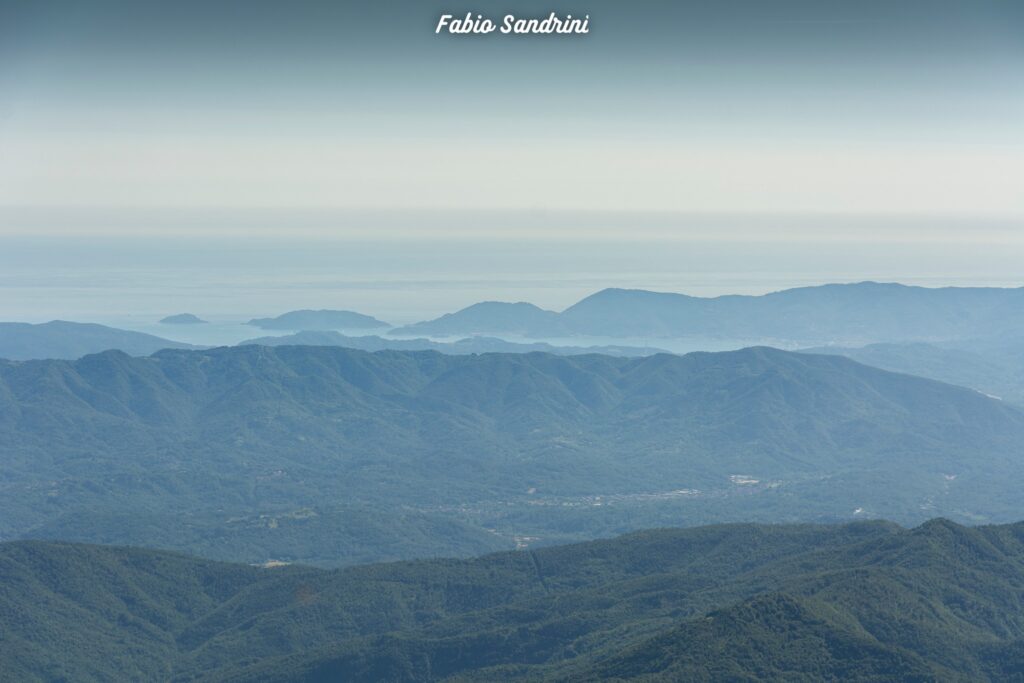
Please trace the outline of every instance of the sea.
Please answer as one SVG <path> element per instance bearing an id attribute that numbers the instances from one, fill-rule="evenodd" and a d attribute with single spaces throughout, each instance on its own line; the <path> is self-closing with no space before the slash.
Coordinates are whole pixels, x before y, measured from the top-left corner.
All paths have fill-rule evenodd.
<path id="1" fill-rule="evenodd" d="M 228 345 L 268 333 L 246 324 L 251 318 L 275 316 L 296 309 L 344 309 L 371 315 L 396 326 L 433 318 L 481 301 L 526 301 L 556 312 L 607 287 L 644 289 L 706 297 L 733 294 L 762 294 L 783 289 L 835 282 L 884 281 L 932 287 L 951 286 L 1024 286 L 1022 250 L 966 244 L 794 243 L 789 242 L 548 240 L 539 239 L 341 240 L 213 238 L 57 237 L 0 237 L 0 321 L 43 322 L 56 319 L 99 323 L 199 345 Z M 731 349 L 757 340 L 657 340 L 642 338 L 571 338 L 546 341 L 579 345 L 612 343 L 653 346 L 679 351 Z M 165 316 L 187 312 L 209 321 L 204 325 L 169 325 L 158 322 Z"/>

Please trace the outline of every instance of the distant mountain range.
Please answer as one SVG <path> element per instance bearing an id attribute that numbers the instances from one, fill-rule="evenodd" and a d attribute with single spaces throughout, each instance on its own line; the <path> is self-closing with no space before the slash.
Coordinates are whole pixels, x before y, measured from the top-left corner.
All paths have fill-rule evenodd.
<path id="1" fill-rule="evenodd" d="M 264 329 L 301 331 L 306 330 L 374 329 L 391 327 L 390 325 L 373 317 L 350 311 L 336 310 L 299 310 L 286 313 L 273 318 L 258 318 L 250 320 L 248 324 Z"/>
<path id="2" fill-rule="evenodd" d="M 57 538 L 174 548 L 198 554 L 256 562 L 275 559 L 337 564 L 430 555 L 457 555 L 587 538 L 650 526 L 730 520 L 836 520 L 880 515 L 909 523 L 938 514 L 971 521 L 1010 520 L 1019 515 L 1024 413 L 975 391 L 871 368 L 845 358 L 754 348 L 736 352 L 620 358 L 598 355 L 563 357 L 544 353 L 463 355 L 300 346 L 242 346 L 199 351 L 164 350 L 142 359 L 111 351 L 72 361 L 0 361 L 0 452 L 4 453 L 0 538 Z"/>
<path id="3" fill-rule="evenodd" d="M 282 343 L 345 345 L 361 349 L 436 350 L 445 353 L 518 352 L 542 351 L 559 354 L 597 353 L 634 356 L 658 352 L 656 339 L 690 339 L 686 347 L 730 348 L 762 344 L 784 348 L 815 347 L 828 353 L 875 344 L 931 344 L 941 349 L 974 352 L 985 344 L 996 352 L 1011 339 L 1024 339 L 1024 289 L 970 288 L 931 289 L 894 284 L 862 283 L 792 289 L 761 296 L 727 296 L 708 298 L 634 290 L 607 289 L 586 298 L 560 313 L 544 310 L 528 303 L 483 302 L 436 319 L 389 330 L 388 336 L 352 336 L 337 330 L 388 329 L 387 322 L 351 311 L 296 310 L 274 318 L 256 318 L 247 323 L 263 329 L 294 332 L 286 342 L 265 336 L 244 342 L 277 345 Z M 131 355 L 146 355 L 162 348 L 189 348 L 187 344 L 97 325 L 56 321 L 42 325 L 0 322 L 0 358 L 72 358 L 109 349 L 123 350 Z M 502 339 L 502 335 L 547 340 L 577 337 L 632 339 L 631 345 L 580 345 L 539 341 L 535 343 Z M 924 372 L 920 374 L 960 383 L 958 377 L 968 378 L 967 386 L 977 386 L 974 372 L 947 374 Z M 181 325 L 203 322 L 189 313 L 162 319 L 161 323 Z M 980 359 L 962 355 L 958 360 L 976 367 Z M 915 373 L 914 366 L 896 364 L 890 368 Z M 662 345 L 678 350 L 679 346 L 666 342 Z"/>
<path id="4" fill-rule="evenodd" d="M 541 342 L 531 343 L 518 343 L 492 337 L 471 337 L 452 342 L 437 342 L 425 338 L 409 339 L 394 339 L 377 336 L 349 336 L 333 331 L 303 331 L 291 335 L 264 337 L 243 341 L 237 345 L 260 345 L 271 346 L 294 345 L 319 346 L 337 346 L 367 351 L 394 350 L 432 350 L 447 354 L 510 353 L 544 352 L 559 355 L 598 354 L 635 357 L 667 352 L 661 349 L 645 347 L 615 346 L 557 346 Z"/>
<path id="5" fill-rule="evenodd" d="M 850 345 L 887 341 L 928 341 L 1003 336 L 1024 336 L 1024 288 L 928 288 L 869 282 L 790 289 L 761 296 L 732 295 L 708 298 L 640 290 L 606 289 L 586 298 L 559 313 L 543 310 L 529 304 L 481 303 L 436 319 L 397 329 L 394 333 L 439 336 L 516 333 L 532 337 L 561 337 L 572 335 L 615 337 L 704 337 L 766 340 L 776 344 L 843 343 Z"/>
<path id="6" fill-rule="evenodd" d="M 24 323 L 0 323 L 0 357 L 13 360 L 58 359 L 74 360 L 83 356 L 108 350 L 118 350 L 136 356 L 145 356 L 165 348 L 202 348 L 151 335 L 94 324 L 55 321 L 50 323 L 35 325 Z M 413 339 L 393 339 L 374 335 L 350 336 L 334 331 L 307 331 L 286 335 L 261 337 L 243 341 L 239 345 L 279 346 L 284 345 L 339 346 L 369 351 L 386 350 L 434 350 L 445 354 L 504 353 L 544 352 L 560 355 L 601 354 L 617 356 L 642 356 L 666 352 L 658 348 L 608 345 L 596 346 L 558 346 L 545 343 L 517 343 L 491 337 L 472 337 L 452 342 L 436 342 L 425 338 Z"/>
<path id="7" fill-rule="evenodd" d="M 540 681 L 853 681 L 1012 681 L 1024 670 L 1024 637 L 1020 588 L 1024 583 L 1024 524 L 967 528 L 939 518 L 909 530 L 881 521 L 832 526 L 740 525 L 646 531 L 610 540 L 460 560 L 427 560 L 326 571 L 302 567 L 258 568 L 131 548 L 38 542 L 0 543 L 0 656 L 5 680 L 309 682 Z"/>
<path id="8" fill-rule="evenodd" d="M 52 321 L 47 323 L 35 324 L 11 322 L 0 322 L 0 359 L 23 360 L 47 358 L 60 359 L 76 359 L 86 355 L 116 348 L 130 355 L 148 355 L 165 348 L 181 349 L 195 348 L 188 344 L 172 341 L 148 334 L 118 329 L 96 324 L 61 321 Z"/>

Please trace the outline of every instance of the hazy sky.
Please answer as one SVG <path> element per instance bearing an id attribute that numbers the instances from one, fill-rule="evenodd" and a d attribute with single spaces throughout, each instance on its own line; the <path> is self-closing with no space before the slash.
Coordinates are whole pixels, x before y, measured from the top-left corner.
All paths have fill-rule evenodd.
<path id="1" fill-rule="evenodd" d="M 522 229 L 580 239 L 712 230 L 717 236 L 831 234 L 885 240 L 885 221 L 859 228 L 856 216 L 901 217 L 891 225 L 909 239 L 927 232 L 1024 244 L 1024 2 L 983 0 L 626 2 L 616 1 L 438 3 L 421 0 L 398 2 L 201 2 L 0 0 L 0 233 L 228 234 L 289 231 L 343 238 L 373 231 L 507 235 Z M 437 16 L 470 9 L 489 15 L 591 14 L 591 35 L 569 37 L 435 36 Z M 743 222 L 742 215 L 813 216 L 803 220 Z M 734 218 L 694 221 L 693 215 Z"/>

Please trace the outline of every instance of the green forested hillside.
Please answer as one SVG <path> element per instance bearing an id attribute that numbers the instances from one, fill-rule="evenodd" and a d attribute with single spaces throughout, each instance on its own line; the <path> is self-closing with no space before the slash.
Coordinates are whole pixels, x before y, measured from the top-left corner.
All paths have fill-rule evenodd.
<path id="1" fill-rule="evenodd" d="M 961 521 L 1009 521 L 1019 514 L 1024 413 L 973 391 L 866 367 L 844 358 L 795 354 L 765 348 L 631 359 L 592 355 L 567 358 L 538 353 L 447 356 L 431 352 L 363 352 L 340 348 L 251 346 L 200 351 L 163 351 L 145 359 L 110 351 L 73 361 L 0 361 L 0 538 L 46 538 L 163 547 L 215 558 L 257 562 L 279 560 L 334 565 L 410 557 L 466 555 L 604 536 L 650 526 L 693 525 L 725 520 L 826 521 L 883 516 L 909 524 L 939 513 Z"/>
<path id="2" fill-rule="evenodd" d="M 48 542 L 13 542 L 0 545 L 0 658 L 3 680 L 136 680 L 281 681 L 590 680 L 1011 681 L 1024 670 L 1024 525 L 968 528 L 936 519 L 909 531 L 884 522 L 781 526 L 733 525 L 642 532 L 606 541 L 491 555 L 475 559 L 414 561 L 329 571 L 297 567 L 259 568 L 200 560 L 154 551 Z"/>

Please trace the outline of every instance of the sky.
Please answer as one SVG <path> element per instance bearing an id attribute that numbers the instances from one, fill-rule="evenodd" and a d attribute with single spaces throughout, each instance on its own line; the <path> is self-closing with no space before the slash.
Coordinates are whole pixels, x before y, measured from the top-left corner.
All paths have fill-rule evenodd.
<path id="1" fill-rule="evenodd" d="M 208 209 L 201 231 L 244 229 L 246 209 L 304 209 L 337 215 L 306 231 L 358 230 L 353 215 L 431 210 L 760 214 L 963 215 L 1020 219 L 1024 208 L 1024 6 L 1013 2 L 840 2 L 802 1 L 494 3 L 448 5 L 431 2 L 88 2 L 0 0 L 0 206 L 4 232 L 77 229 L 61 219 L 61 209 L 78 209 L 87 232 L 108 221 L 110 230 L 175 230 L 140 219 L 170 208 L 196 216 Z M 591 15 L 591 33 L 585 36 L 435 36 L 436 17 L 469 9 L 487 16 L 544 16 L 550 10 Z"/>
<path id="2" fill-rule="evenodd" d="M 576 284 L 540 304 L 561 305 L 602 284 L 753 292 L 817 281 L 879 278 L 942 284 L 1022 284 L 1017 264 L 1024 260 L 1024 3 L 1013 0 L 789 0 L 494 2 L 384 1 L 0 0 L 0 284 L 18 315 L 74 314 L 92 296 L 84 285 L 119 269 L 162 268 L 164 281 L 133 273 L 152 295 L 132 310 L 145 310 L 163 291 L 153 283 L 192 277 L 195 263 L 210 263 L 201 274 L 215 284 L 218 267 L 244 271 L 240 294 L 276 259 L 291 273 L 341 268 L 357 282 L 493 281 L 487 296 L 518 299 L 537 292 L 502 291 L 499 283 L 571 278 Z M 450 36 L 433 32 L 441 13 L 591 16 L 586 36 Z M 460 284 L 459 294 L 431 300 L 432 311 L 469 303 L 483 294 Z M 177 293 L 174 306 L 201 306 L 202 300 Z M 277 291 L 276 306 L 288 305 L 287 291 Z"/>

